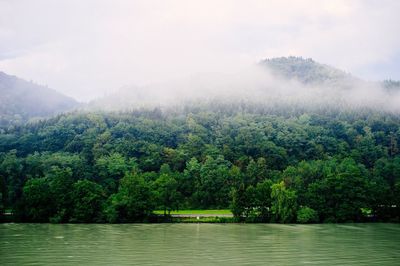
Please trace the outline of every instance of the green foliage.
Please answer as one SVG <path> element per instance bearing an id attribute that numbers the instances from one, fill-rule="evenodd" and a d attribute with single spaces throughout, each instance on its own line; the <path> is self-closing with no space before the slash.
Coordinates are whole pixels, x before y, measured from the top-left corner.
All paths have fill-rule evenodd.
<path id="1" fill-rule="evenodd" d="M 286 188 L 285 184 L 282 180 L 280 183 L 273 184 L 271 187 L 271 194 L 272 204 L 271 208 L 273 215 L 273 220 L 277 222 L 284 223 L 289 223 L 294 221 L 296 213 L 297 207 L 297 197 L 295 191 Z"/>
<path id="2" fill-rule="evenodd" d="M 240 218 L 244 215 L 248 202 L 246 196 L 246 191 L 245 186 L 242 182 L 238 189 L 234 189 L 232 192 L 232 200 L 230 208 L 231 211 L 235 217 Z"/>
<path id="3" fill-rule="evenodd" d="M 70 220 L 73 222 L 98 222 L 102 221 L 102 213 L 103 207 L 106 197 L 104 189 L 99 185 L 94 182 L 87 180 L 78 180 L 73 186 L 73 191 L 72 195 L 73 201 L 73 211 L 72 216 Z"/>
<path id="4" fill-rule="evenodd" d="M 181 195 L 178 189 L 178 184 L 171 171 L 168 165 L 163 165 L 160 170 L 160 174 L 158 178 L 154 183 L 155 187 L 156 197 L 158 207 L 164 210 L 164 216 L 168 211 L 168 215 L 172 210 L 178 210 L 181 199 Z"/>
<path id="5" fill-rule="evenodd" d="M 319 222 L 319 220 L 318 213 L 314 210 L 306 206 L 302 206 L 304 207 L 300 207 L 298 211 L 296 217 L 297 215 L 296 221 L 299 223 L 305 224 L 308 223 L 315 223 Z"/>
<path id="6" fill-rule="evenodd" d="M 72 199 L 71 194 L 73 190 L 73 185 L 72 172 L 70 168 L 62 169 L 56 167 L 52 167 L 49 173 L 44 177 L 48 180 L 51 191 L 50 193 L 54 206 L 55 215 L 49 218 L 53 222 L 67 222 L 70 216 L 72 203 Z"/>
<path id="7" fill-rule="evenodd" d="M 133 222 L 142 221 L 149 217 L 154 209 L 154 194 L 149 185 L 145 181 L 143 177 L 139 174 L 134 172 L 135 173 L 126 173 L 124 177 L 120 181 L 118 192 L 110 196 L 109 203 L 105 212 L 107 221 L 112 222 Z"/>
<path id="8" fill-rule="evenodd" d="M 137 170 L 137 166 L 134 159 L 127 159 L 119 153 L 113 153 L 107 156 L 103 156 L 97 159 L 95 163 L 94 168 L 96 172 L 100 183 L 104 184 L 107 190 L 111 192 L 116 192 L 118 185 L 118 181 L 124 176 L 126 172 L 131 172 L 129 171 Z"/>
<path id="9" fill-rule="evenodd" d="M 4 211 L 5 213 L 4 206 L 3 194 L 1 191 L 0 193 L 0 222 L 3 221 Z"/>
<path id="10" fill-rule="evenodd" d="M 324 221 L 335 222 L 360 221 L 362 218 L 361 208 L 368 207 L 367 194 L 367 179 L 365 178 L 366 172 L 365 168 L 361 165 L 357 165 L 353 159 L 348 158 L 337 164 L 330 165 L 334 168 L 329 171 L 333 174 L 328 174 L 325 178 L 310 185 L 309 188 L 309 199 L 310 207 L 318 211 L 320 218 Z"/>
<path id="11" fill-rule="evenodd" d="M 271 191 L 272 181 L 267 179 L 260 183 L 255 187 L 251 185 L 246 188 L 244 182 L 236 189 L 232 190 L 232 195 L 231 210 L 234 216 L 239 219 L 243 219 L 247 221 L 255 221 L 266 222 L 270 220 L 271 216 Z"/>
<path id="12" fill-rule="evenodd" d="M 294 109 L 267 109 L 260 105 L 214 104 L 196 105 L 174 110 L 138 110 L 128 113 L 71 113 L 15 128 L 3 129 L 0 135 L 0 180 L 3 209 L 11 210 L 21 221 L 60 222 L 129 222 L 149 220 L 155 208 L 168 212 L 180 209 L 222 209 L 231 208 L 236 220 L 262 222 L 313 222 L 315 218 L 310 210 L 300 206 L 306 206 L 316 212 L 320 222 L 377 221 L 399 221 L 400 149 L 400 120 L 398 116 L 374 112 L 336 112 L 325 108 L 317 112 Z"/>
<path id="13" fill-rule="evenodd" d="M 256 191 L 256 204 L 258 211 L 258 215 L 261 221 L 265 222 L 270 221 L 271 217 L 271 208 L 272 204 L 271 193 L 271 188 L 273 184 L 272 180 L 267 179 L 262 182 L 257 184 Z"/>
<path id="14" fill-rule="evenodd" d="M 55 214 L 54 201 L 53 203 L 52 195 L 49 183 L 47 178 L 34 178 L 27 181 L 24 187 L 23 192 L 22 202 L 23 202 L 22 208 L 19 212 L 18 215 L 24 219 L 35 222 L 48 222 L 50 217 Z"/>
<path id="15" fill-rule="evenodd" d="M 3 178 L 2 186 L 3 200 L 5 206 L 15 205 L 21 196 L 22 192 L 22 188 L 25 180 L 22 175 L 23 167 L 22 161 L 17 155 L 17 151 L 13 149 L 4 154 L 2 160 L 0 164 L 0 174 Z"/>
<path id="16" fill-rule="evenodd" d="M 230 190 L 228 186 L 225 186 L 225 183 L 229 176 L 229 171 L 230 163 L 220 156 L 215 159 L 208 155 L 200 168 L 199 177 L 195 182 L 195 190 L 193 195 L 194 199 L 198 204 L 198 207 L 203 208 L 223 208 L 229 206 L 229 194 Z"/>

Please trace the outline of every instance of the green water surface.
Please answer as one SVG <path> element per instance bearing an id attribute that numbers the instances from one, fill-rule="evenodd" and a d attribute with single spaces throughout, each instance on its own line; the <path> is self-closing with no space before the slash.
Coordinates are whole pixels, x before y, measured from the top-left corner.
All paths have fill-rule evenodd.
<path id="1" fill-rule="evenodd" d="M 0 265 L 400 265 L 400 224 L 338 224 L 304 225 L 248 224 L 121 224 L 117 225 L 71 224 L 58 225 L 54 224 L 0 224 Z"/>

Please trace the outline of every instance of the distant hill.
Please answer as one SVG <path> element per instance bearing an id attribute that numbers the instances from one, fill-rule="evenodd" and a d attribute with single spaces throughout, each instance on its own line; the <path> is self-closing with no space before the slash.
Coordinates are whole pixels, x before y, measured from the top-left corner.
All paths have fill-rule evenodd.
<path id="1" fill-rule="evenodd" d="M 400 90 L 400 81 L 386 80 L 379 82 L 370 82 L 363 80 L 341 70 L 328 65 L 319 63 L 310 58 L 304 59 L 306 58 L 290 56 L 291 57 L 281 57 L 262 60 L 259 65 L 266 67 L 271 71 L 273 75 L 279 76 L 286 79 L 294 79 L 306 85 L 324 85 L 341 88 L 349 88 L 355 85 L 378 85 L 390 91 Z"/>
<path id="2" fill-rule="evenodd" d="M 259 64 L 235 74 L 210 73 L 202 74 L 183 80 L 161 84 L 151 84 L 145 87 L 127 86 L 114 93 L 93 101 L 89 105 L 88 109 L 116 110 L 133 109 L 145 106 L 165 106 L 172 103 L 178 105 L 188 100 L 194 102 L 218 99 L 226 102 L 231 101 L 244 101 L 257 102 L 272 106 L 283 102 L 292 106 L 295 104 L 306 105 L 311 102 L 324 106 L 328 104 L 338 107 L 362 105 L 376 106 L 376 99 L 382 99 L 387 96 L 380 88 L 384 88 L 388 91 L 396 92 L 399 83 L 394 81 L 378 82 L 371 82 L 363 80 L 336 68 L 315 61 L 311 59 L 305 59 L 301 57 L 281 57 L 262 60 Z M 365 99 L 359 96 L 376 94 L 372 99 Z M 356 104 L 352 99 L 359 100 Z"/>
<path id="3" fill-rule="evenodd" d="M 391 91 L 400 91 L 400 81 L 388 80 L 384 80 L 382 83 L 383 87 L 388 90 Z"/>
<path id="4" fill-rule="evenodd" d="M 331 85 L 335 86 L 340 85 L 349 85 L 356 81 L 360 82 L 361 80 L 355 77 L 350 74 L 331 66 L 319 63 L 310 58 L 306 59 L 299 57 L 283 57 L 261 60 L 260 65 L 268 67 L 274 75 L 278 75 L 287 79 L 295 79 L 304 84 L 311 85 L 318 84 Z"/>
<path id="5" fill-rule="evenodd" d="M 72 98 L 64 95 L 52 89 L 9 75 L 3 72 L 0 72 L 0 126 L 15 125 L 25 122 L 31 119 L 47 117 L 52 115 L 70 110 L 79 105 L 79 103 Z"/>

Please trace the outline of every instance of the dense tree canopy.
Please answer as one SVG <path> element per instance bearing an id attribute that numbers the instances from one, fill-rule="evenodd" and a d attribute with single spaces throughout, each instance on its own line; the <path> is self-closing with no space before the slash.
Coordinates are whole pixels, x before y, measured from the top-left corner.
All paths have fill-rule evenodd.
<path id="1" fill-rule="evenodd" d="M 175 110 L 142 110 L 118 113 L 72 113 L 10 129 L 4 129 L 0 136 L 0 159 L 1 211 L 12 211 L 20 221 L 57 222 L 126 222 L 147 220 L 155 209 L 165 210 L 166 215 L 172 210 L 184 208 L 231 208 L 238 220 L 270 222 L 338 222 L 372 220 L 399 221 L 400 182 L 399 117 L 394 115 L 367 111 L 349 112 L 329 110 L 271 109 L 242 104 L 212 104 L 208 106 L 196 105 Z"/>

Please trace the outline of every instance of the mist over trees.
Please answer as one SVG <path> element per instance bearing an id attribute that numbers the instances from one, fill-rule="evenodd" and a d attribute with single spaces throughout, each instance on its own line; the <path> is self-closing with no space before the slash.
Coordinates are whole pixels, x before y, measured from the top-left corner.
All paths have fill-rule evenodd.
<path id="1" fill-rule="evenodd" d="M 202 103 L 218 102 L 234 104 L 241 103 L 249 105 L 258 105 L 265 109 L 273 110 L 277 108 L 318 112 L 331 108 L 337 111 L 357 111 L 361 110 L 382 111 L 392 113 L 400 113 L 400 89 L 399 82 L 389 80 L 381 82 L 371 82 L 360 79 L 333 67 L 316 62 L 311 59 L 306 59 L 299 57 L 282 57 L 262 60 L 257 64 L 247 67 L 236 73 L 203 73 L 191 76 L 186 78 L 163 83 L 149 84 L 145 86 L 125 86 L 118 91 L 99 99 L 93 100 L 84 109 L 91 111 L 129 111 L 144 108 L 157 108 L 167 109 Z"/>
<path id="2" fill-rule="evenodd" d="M 73 98 L 66 96 L 50 88 L 26 81 L 16 77 L 0 72 L 0 129 L 6 127 L 16 125 L 20 125 L 30 120 L 48 117 L 77 108 L 80 105 Z"/>
<path id="3" fill-rule="evenodd" d="M 137 91 L 126 91 L 89 104 L 85 109 L 63 114 L 44 120 L 3 128 L 0 135 L 0 176 L 1 194 L 0 213 L 12 212 L 18 221 L 41 222 L 126 222 L 151 221 L 156 220 L 153 210 L 163 210 L 166 216 L 171 211 L 181 209 L 215 209 L 230 208 L 237 221 L 292 223 L 367 221 L 400 221 L 400 118 L 398 114 L 399 91 L 397 81 L 387 81 L 381 84 L 361 81 L 339 70 L 300 58 L 279 58 L 262 61 L 255 72 L 251 71 L 228 80 L 225 76 L 205 81 L 197 78 L 164 87 L 160 85 L 139 91 L 142 97 L 137 97 Z M 267 63 L 270 72 L 265 72 L 261 67 Z M 100 106 L 105 108 L 101 111 L 94 111 Z"/>

